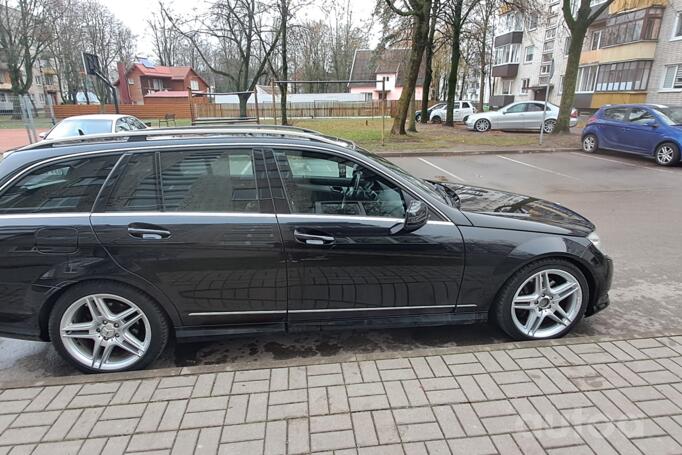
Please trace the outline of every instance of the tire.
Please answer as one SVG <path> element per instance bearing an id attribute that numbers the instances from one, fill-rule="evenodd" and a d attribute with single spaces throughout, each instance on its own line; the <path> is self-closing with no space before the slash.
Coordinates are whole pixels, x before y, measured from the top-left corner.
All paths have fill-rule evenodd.
<path id="1" fill-rule="evenodd" d="M 421 119 L 421 114 L 419 113 L 417 113 L 415 117 L 415 118 L 418 123 Z"/>
<path id="2" fill-rule="evenodd" d="M 158 358 L 168 342 L 170 329 L 168 320 L 164 312 L 155 301 L 145 294 L 129 286 L 106 281 L 97 281 L 75 286 L 67 290 L 56 302 L 51 312 L 48 324 L 49 335 L 56 350 L 62 357 L 81 371 L 87 373 L 108 373 L 143 369 Z"/>
<path id="3" fill-rule="evenodd" d="M 662 166 L 672 166 L 678 164 L 680 161 L 680 151 L 676 144 L 669 142 L 665 143 L 661 144 L 655 149 L 654 155 L 656 163 Z"/>
<path id="4" fill-rule="evenodd" d="M 544 133 L 548 134 L 552 133 L 556 126 L 556 120 L 552 119 L 546 119 L 543 126 Z"/>
<path id="5" fill-rule="evenodd" d="M 487 132 L 491 127 L 490 121 L 484 118 L 485 119 L 480 119 L 476 121 L 474 125 L 474 129 L 478 132 Z"/>
<path id="6" fill-rule="evenodd" d="M 438 124 L 442 123 L 442 120 L 440 116 L 436 115 L 431 118 L 432 123 L 434 123 Z"/>
<path id="7" fill-rule="evenodd" d="M 589 300 L 589 286 L 585 277 L 581 270 L 570 262 L 560 259 L 543 259 L 530 264 L 517 271 L 505 284 L 500 291 L 492 309 L 492 315 L 501 329 L 515 340 L 533 340 L 559 338 L 569 333 L 584 316 Z M 563 314 L 556 309 L 557 304 L 553 298 L 545 298 L 546 292 L 537 292 L 537 275 L 544 276 L 545 272 L 549 278 L 550 288 L 557 290 L 562 286 L 570 283 L 574 287 L 562 292 L 567 293 L 573 289 L 572 293 L 563 298 L 556 297 Z M 550 313 L 563 322 L 553 319 Z M 538 299 L 531 301 L 538 294 Z"/>
<path id="8" fill-rule="evenodd" d="M 597 152 L 599 148 L 598 139 L 596 135 L 590 133 L 586 135 L 582 138 L 582 150 L 587 153 L 593 153 Z"/>
<path id="9" fill-rule="evenodd" d="M 467 116 L 464 116 L 462 120 L 463 123 L 467 123 L 466 122 L 468 118 L 468 114 Z"/>

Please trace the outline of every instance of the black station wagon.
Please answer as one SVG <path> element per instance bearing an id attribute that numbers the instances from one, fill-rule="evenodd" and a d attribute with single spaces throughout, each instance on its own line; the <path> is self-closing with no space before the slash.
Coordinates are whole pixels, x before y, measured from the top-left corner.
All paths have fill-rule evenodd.
<path id="1" fill-rule="evenodd" d="M 514 339 L 543 339 L 564 336 L 583 318 L 607 307 L 612 273 L 611 260 L 602 253 L 593 223 L 558 204 L 506 192 L 418 179 L 388 161 L 347 142 L 303 129 L 253 126 L 212 129 L 163 129 L 45 141 L 5 154 L 0 163 L 0 336 L 51 341 L 60 354 L 84 372 L 108 372 L 144 368 L 161 353 L 170 337 L 187 340 L 246 333 L 345 327 L 430 326 L 492 320 Z"/>

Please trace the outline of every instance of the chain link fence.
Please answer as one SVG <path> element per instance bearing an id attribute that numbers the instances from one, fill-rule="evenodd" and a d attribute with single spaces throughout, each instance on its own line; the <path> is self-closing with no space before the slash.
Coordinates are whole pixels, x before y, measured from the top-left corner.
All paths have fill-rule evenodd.
<path id="1" fill-rule="evenodd" d="M 5 92 L 0 92 L 0 151 L 24 144 L 40 141 L 39 133 L 52 127 L 56 122 L 52 97 L 41 94 L 37 96 L 33 94 L 27 95 L 15 95 Z"/>

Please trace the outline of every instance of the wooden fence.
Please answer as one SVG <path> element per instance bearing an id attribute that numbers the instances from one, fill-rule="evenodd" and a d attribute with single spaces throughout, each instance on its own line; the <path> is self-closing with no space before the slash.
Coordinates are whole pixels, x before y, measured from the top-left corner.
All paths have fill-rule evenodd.
<path id="1" fill-rule="evenodd" d="M 180 102 L 160 104 L 130 105 L 119 105 L 120 114 L 131 115 L 144 120 L 162 118 L 167 114 L 175 114 L 176 118 L 181 119 L 187 119 L 191 118 L 190 104 L 186 99 Z M 106 113 L 111 114 L 115 113 L 115 107 L 110 103 L 105 105 L 58 105 L 54 106 L 55 116 L 59 119 L 77 115 Z"/>
<path id="2" fill-rule="evenodd" d="M 291 118 L 323 118 L 346 117 L 381 117 L 381 101 L 351 102 L 325 101 L 316 101 L 314 102 L 299 102 L 287 104 L 287 115 Z M 239 104 L 235 103 L 223 104 L 203 103 L 192 105 L 194 118 L 235 118 L 240 116 Z M 278 118 L 282 115 L 279 103 L 275 105 L 274 113 L 271 101 L 259 104 L 258 109 L 260 118 L 271 118 L 275 112 Z M 397 112 L 397 101 L 386 101 L 386 115 L 391 115 Z M 246 115 L 251 118 L 256 116 L 256 104 L 248 104 Z"/>

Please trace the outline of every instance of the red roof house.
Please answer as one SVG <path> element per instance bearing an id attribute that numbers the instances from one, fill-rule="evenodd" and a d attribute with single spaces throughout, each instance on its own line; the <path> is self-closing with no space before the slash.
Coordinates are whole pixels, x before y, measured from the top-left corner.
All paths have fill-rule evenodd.
<path id="1" fill-rule="evenodd" d="M 122 104 L 144 104 L 148 102 L 154 102 L 160 99 L 188 97 L 188 88 L 197 94 L 206 94 L 210 88 L 207 82 L 189 66 L 171 67 L 154 65 L 144 58 L 141 63 L 135 63 L 125 71 L 119 66 L 119 79 L 113 84 L 118 87 Z M 120 86 L 121 78 L 128 84 L 125 88 Z M 120 76 L 125 72 L 124 78 Z"/>

